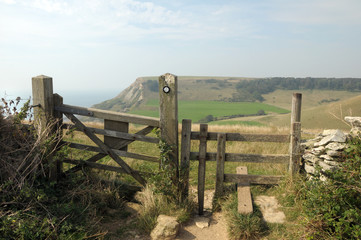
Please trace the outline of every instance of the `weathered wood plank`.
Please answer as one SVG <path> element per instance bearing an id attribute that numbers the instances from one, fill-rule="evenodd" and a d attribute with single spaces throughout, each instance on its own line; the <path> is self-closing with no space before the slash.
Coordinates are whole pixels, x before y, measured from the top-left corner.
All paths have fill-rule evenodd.
<path id="1" fill-rule="evenodd" d="M 159 118 L 157 118 L 135 115 L 133 114 L 121 113 L 110 111 L 91 108 L 89 108 L 74 106 L 63 104 L 62 106 L 56 107 L 55 106 L 55 110 L 65 113 L 86 116 L 103 119 L 107 119 L 109 120 L 125 122 L 138 124 L 151 126 L 155 127 L 159 127 Z"/>
<path id="2" fill-rule="evenodd" d="M 76 165 L 86 166 L 87 167 L 99 169 L 103 170 L 112 171 L 124 174 L 128 174 L 120 167 L 113 166 L 102 164 L 92 162 L 77 160 L 68 159 L 64 159 L 63 161 L 64 163 L 68 163 Z M 137 172 L 143 175 L 154 175 L 154 173 L 139 171 L 134 170 Z"/>
<path id="3" fill-rule="evenodd" d="M 242 183 L 238 183 L 237 191 L 238 197 L 238 212 L 241 214 L 249 214 L 253 212 L 253 207 L 250 186 L 249 182 L 244 182 Z M 236 168 L 236 170 L 237 174 L 248 175 L 248 171 L 246 166 L 240 166 Z"/>
<path id="4" fill-rule="evenodd" d="M 180 174 L 180 180 L 181 200 L 182 202 L 186 200 L 188 196 L 189 186 L 189 182 L 190 160 L 189 161 L 190 154 L 191 140 L 190 138 L 192 121 L 188 119 L 183 119 L 182 122 L 181 143 L 181 153 Z"/>
<path id="5" fill-rule="evenodd" d="M 261 163 L 277 163 L 288 164 L 290 155 L 286 154 L 266 154 L 262 155 L 256 154 L 246 154 L 230 153 L 226 153 L 225 156 L 225 161 L 232 162 L 240 162 Z M 206 157 L 207 161 L 216 161 L 217 157 L 217 153 L 211 152 L 207 152 Z M 198 160 L 199 158 L 199 153 L 197 152 L 191 152 L 190 155 L 190 160 Z"/>
<path id="6" fill-rule="evenodd" d="M 226 146 L 226 134 L 224 133 L 219 133 L 217 139 L 217 154 L 216 159 L 217 163 L 216 176 L 215 195 L 217 198 L 223 195 L 224 189 L 223 191 L 224 173 L 225 154 Z"/>
<path id="7" fill-rule="evenodd" d="M 266 185 L 270 184 L 271 185 L 278 184 L 283 177 L 283 176 L 262 175 L 254 175 L 236 174 L 225 174 L 225 177 L 224 182 L 230 182 L 243 183 L 248 182 L 251 184 L 262 184 Z"/>
<path id="8" fill-rule="evenodd" d="M 134 177 L 141 185 L 145 186 L 146 183 L 142 176 L 129 167 L 127 163 L 126 163 L 110 148 L 106 145 L 94 134 L 87 129 L 73 114 L 65 113 L 68 119 L 69 119 L 75 124 L 77 128 L 82 130 L 92 141 L 96 144 L 106 153 L 112 158 L 128 173 Z"/>
<path id="9" fill-rule="evenodd" d="M 149 126 L 148 126 L 143 129 L 137 132 L 136 135 L 146 135 L 150 133 L 154 128 L 155 127 Z M 108 155 L 106 154 L 100 153 L 93 156 L 86 161 L 91 162 L 95 162 Z M 135 141 L 133 140 L 123 140 L 114 148 L 116 149 L 120 149 L 125 146 L 129 145 L 131 143 Z M 66 174 L 73 173 L 77 171 L 81 170 L 81 166 L 76 166 L 66 171 Z"/>
<path id="10" fill-rule="evenodd" d="M 156 157 L 150 156 L 134 153 L 129 152 L 125 151 L 118 150 L 116 149 L 112 149 L 118 156 L 123 157 L 133 158 L 135 159 L 148 161 L 153 162 L 159 162 L 158 158 Z M 69 147 L 81 150 L 85 150 L 95 152 L 101 153 L 105 153 L 106 152 L 99 147 L 94 146 L 86 145 L 75 143 L 69 143 Z"/>
<path id="11" fill-rule="evenodd" d="M 172 179 L 174 186 L 178 187 L 179 179 L 179 169 L 178 130 L 178 83 L 177 76 L 173 75 L 169 73 L 167 73 L 159 77 L 159 108 L 160 120 L 161 138 L 171 147 L 171 151 L 168 153 L 169 163 L 170 164 L 169 168 L 172 172 Z"/>
<path id="12" fill-rule="evenodd" d="M 121 133 L 128 133 L 129 129 L 129 123 L 127 122 L 114 121 L 112 120 L 104 119 L 104 131 L 110 130 L 108 131 L 113 131 Z M 112 136 L 105 135 L 104 138 L 104 143 L 110 147 L 110 148 L 114 148 L 121 140 L 119 138 Z M 119 150 L 126 151 L 127 151 L 128 147 L 129 146 L 126 146 Z"/>
<path id="13" fill-rule="evenodd" d="M 250 134 L 230 133 L 226 133 L 227 142 L 228 141 L 236 141 L 257 142 L 289 142 L 289 135 L 274 135 L 268 134 L 270 135 L 258 134 Z M 217 140 L 217 132 L 209 132 L 207 136 L 208 141 L 209 140 Z M 200 136 L 199 132 L 192 132 L 191 135 L 191 139 L 194 140 L 199 140 L 199 136 Z"/>
<path id="14" fill-rule="evenodd" d="M 200 136 L 199 141 L 200 139 L 199 148 L 199 156 L 198 177 L 198 204 L 199 206 L 198 211 L 199 215 L 203 215 L 204 205 L 204 200 L 205 180 L 206 162 L 207 142 L 207 137 L 208 125 L 206 124 L 200 124 Z"/>

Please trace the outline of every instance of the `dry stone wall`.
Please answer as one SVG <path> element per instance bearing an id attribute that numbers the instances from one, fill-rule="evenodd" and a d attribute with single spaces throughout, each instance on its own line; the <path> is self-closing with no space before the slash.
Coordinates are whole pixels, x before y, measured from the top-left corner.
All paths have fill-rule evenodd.
<path id="1" fill-rule="evenodd" d="M 344 150 L 347 146 L 347 139 L 355 136 L 360 137 L 361 127 L 361 117 L 345 117 L 345 121 L 349 123 L 352 127 L 350 133 L 345 133 L 338 129 L 334 130 L 324 130 L 322 134 L 313 139 L 309 140 L 302 144 L 303 153 L 302 158 L 304 166 L 304 169 L 309 177 L 315 177 L 317 171 L 320 171 L 322 180 L 326 179 L 324 175 L 321 174 L 327 171 L 332 171 L 339 167 L 339 164 L 342 159 L 343 154 Z"/>

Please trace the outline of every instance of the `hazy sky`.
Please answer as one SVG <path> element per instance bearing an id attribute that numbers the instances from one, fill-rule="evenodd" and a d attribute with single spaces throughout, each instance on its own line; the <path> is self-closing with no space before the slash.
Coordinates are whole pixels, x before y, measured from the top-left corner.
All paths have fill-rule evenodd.
<path id="1" fill-rule="evenodd" d="M 54 78 L 54 90 L 122 90 L 133 82 L 138 76 L 157 76 L 168 72 L 178 75 L 261 77 L 287 76 L 296 77 L 361 77 L 361 0 L 213 0 L 208 1 L 192 0 L 165 0 L 151 1 L 129 0 L 0 0 L 0 89 L 10 91 L 14 89 L 31 89 L 31 77 L 43 74 Z"/>

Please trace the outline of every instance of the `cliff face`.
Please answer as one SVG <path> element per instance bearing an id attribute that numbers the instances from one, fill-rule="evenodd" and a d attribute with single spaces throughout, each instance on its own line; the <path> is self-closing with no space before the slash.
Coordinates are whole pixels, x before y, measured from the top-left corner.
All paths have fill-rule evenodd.
<path id="1" fill-rule="evenodd" d="M 144 85 L 145 81 L 143 78 L 137 78 L 136 81 L 120 93 L 120 94 L 113 98 L 92 106 L 96 108 L 109 110 L 122 112 L 126 112 L 135 107 L 139 105 L 144 102 L 145 89 Z"/>

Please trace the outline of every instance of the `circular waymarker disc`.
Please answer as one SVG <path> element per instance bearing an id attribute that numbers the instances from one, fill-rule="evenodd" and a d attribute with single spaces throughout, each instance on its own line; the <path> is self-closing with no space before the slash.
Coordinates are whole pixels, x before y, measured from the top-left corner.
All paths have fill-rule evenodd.
<path id="1" fill-rule="evenodd" d="M 169 93 L 170 92 L 170 88 L 168 86 L 164 86 L 163 89 L 164 94 L 165 93 Z"/>

